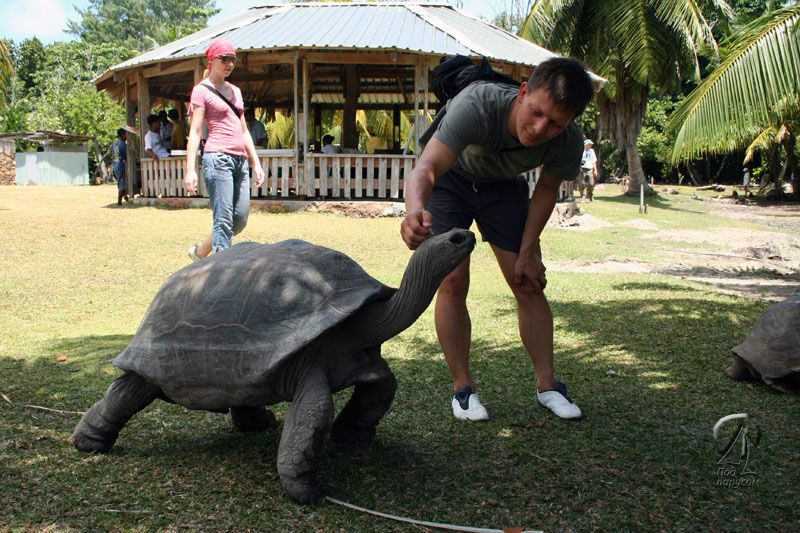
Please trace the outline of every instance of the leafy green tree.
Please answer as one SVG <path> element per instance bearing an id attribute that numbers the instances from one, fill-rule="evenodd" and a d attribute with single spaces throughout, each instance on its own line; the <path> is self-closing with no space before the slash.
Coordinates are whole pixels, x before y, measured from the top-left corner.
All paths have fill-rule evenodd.
<path id="1" fill-rule="evenodd" d="M 44 57 L 36 60 L 38 66 L 30 72 L 31 87 L 27 92 L 23 90 L 19 100 L 15 104 L 15 114 L 6 114 L 4 121 L 6 128 L 15 125 L 24 127 L 16 129 L 40 129 L 63 130 L 71 134 L 93 136 L 104 146 L 113 142 L 116 130 L 124 123 L 124 114 L 121 104 L 111 100 L 105 92 L 98 92 L 91 81 L 111 65 L 126 59 L 116 47 L 108 44 L 92 45 L 76 41 L 55 43 L 44 48 Z M 25 111 L 25 115 L 19 118 L 18 111 Z"/>
<path id="2" fill-rule="evenodd" d="M 86 9 L 76 9 L 80 17 L 80 21 L 68 20 L 67 25 L 67 32 L 77 36 L 84 42 L 93 44 L 112 43 L 124 50 L 143 52 L 197 31 L 205 27 L 209 17 L 219 12 L 213 0 L 92 0 Z"/>
<path id="3" fill-rule="evenodd" d="M 35 90 L 36 82 L 36 73 L 43 69 L 46 53 L 43 45 L 37 37 L 24 40 L 20 45 L 17 55 L 17 76 L 21 82 L 22 88 L 26 93 Z"/>
<path id="4" fill-rule="evenodd" d="M 637 195 L 642 184 L 650 192 L 643 169 L 637 141 L 645 114 L 650 86 L 668 93 L 676 93 L 685 79 L 700 79 L 698 50 L 702 44 L 714 51 L 716 43 L 706 17 L 713 14 L 717 20 L 729 20 L 732 14 L 725 0 L 711 0 L 702 3 L 696 0 L 536 0 L 521 31 L 522 36 L 560 53 L 583 59 L 592 70 L 609 80 L 597 97 L 600 131 L 607 134 L 626 155 L 630 179 L 628 193 Z"/>
<path id="5" fill-rule="evenodd" d="M 796 59 L 800 56 L 800 4 L 795 3 L 763 15 L 731 36 L 729 53 L 718 68 L 696 88 L 669 118 L 669 128 L 677 132 L 671 159 L 677 161 L 709 153 L 717 153 L 741 148 L 751 142 L 760 143 L 771 137 L 783 145 L 789 165 L 795 177 L 795 191 L 800 191 L 800 171 L 795 153 L 798 112 L 800 108 L 800 70 Z"/>

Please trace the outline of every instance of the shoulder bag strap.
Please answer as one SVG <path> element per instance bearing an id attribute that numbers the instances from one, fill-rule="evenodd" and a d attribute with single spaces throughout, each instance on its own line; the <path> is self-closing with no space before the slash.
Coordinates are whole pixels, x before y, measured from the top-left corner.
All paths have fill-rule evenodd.
<path id="1" fill-rule="evenodd" d="M 231 109 L 237 117 L 241 117 L 242 112 L 236 108 L 234 104 L 228 99 L 218 90 L 214 87 L 208 84 L 203 83 L 204 87 L 205 86 L 216 94 L 227 104 L 228 104 Z"/>

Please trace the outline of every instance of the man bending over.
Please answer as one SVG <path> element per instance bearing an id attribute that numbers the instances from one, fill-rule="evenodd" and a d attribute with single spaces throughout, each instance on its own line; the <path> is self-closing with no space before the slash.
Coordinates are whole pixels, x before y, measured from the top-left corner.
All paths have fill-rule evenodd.
<path id="1" fill-rule="evenodd" d="M 489 242 L 505 279 L 517 300 L 520 337 L 533 363 L 537 378 L 537 401 L 559 417 L 569 419 L 581 418 L 581 409 L 568 397 L 565 384 L 555 381 L 553 359 L 553 318 L 544 291 L 547 282 L 538 239 L 555 205 L 561 181 L 574 179 L 579 174 L 584 135 L 574 122 L 594 95 L 591 79 L 583 64 L 573 59 L 554 58 L 540 64 L 526 83 L 518 87 L 490 82 L 474 82 L 451 99 L 439 113 L 444 113 L 422 138 L 425 148 L 405 184 L 406 216 L 401 225 L 401 236 L 410 249 L 415 249 L 427 238 L 456 227 L 469 228 L 475 220 L 484 240 Z M 456 418 L 475 421 L 488 419 L 488 413 L 481 403 L 469 367 L 471 324 L 466 304 L 470 261 L 469 257 L 440 284 L 435 305 L 436 330 L 454 385 L 453 412 Z M 541 165 L 541 172 L 532 197 L 522 173 Z"/>

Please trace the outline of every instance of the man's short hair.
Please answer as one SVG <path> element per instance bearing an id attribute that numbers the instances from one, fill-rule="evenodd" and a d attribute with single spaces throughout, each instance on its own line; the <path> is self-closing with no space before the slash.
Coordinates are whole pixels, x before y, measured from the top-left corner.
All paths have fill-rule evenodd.
<path id="1" fill-rule="evenodd" d="M 554 57 L 539 64 L 529 78 L 528 83 L 530 90 L 545 88 L 551 96 L 554 105 L 571 112 L 577 117 L 582 114 L 588 104 L 594 96 L 594 88 L 589 74 L 583 63 L 573 58 Z"/>
<path id="2" fill-rule="evenodd" d="M 173 121 L 178 120 L 179 116 L 177 109 L 173 108 L 172 108 L 167 112 L 167 116 Z"/>
<path id="3" fill-rule="evenodd" d="M 118 138 L 122 138 L 123 135 L 125 135 L 126 131 L 124 128 L 119 128 L 116 133 L 116 134 Z"/>
<path id="4" fill-rule="evenodd" d="M 322 141 L 323 145 L 330 144 L 334 141 L 334 137 L 328 134 L 326 134 L 326 135 L 322 137 Z"/>
<path id="5" fill-rule="evenodd" d="M 149 114 L 147 118 L 147 122 L 148 126 L 156 122 L 160 122 L 160 120 L 161 120 L 157 114 Z"/>
<path id="6" fill-rule="evenodd" d="M 251 117 L 255 118 L 255 113 L 253 109 L 251 108 L 247 108 L 244 113 L 245 117 Z"/>

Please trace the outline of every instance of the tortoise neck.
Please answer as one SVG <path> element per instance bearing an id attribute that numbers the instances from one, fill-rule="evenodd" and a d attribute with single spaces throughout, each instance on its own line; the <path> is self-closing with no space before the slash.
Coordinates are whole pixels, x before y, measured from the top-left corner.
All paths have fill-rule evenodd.
<path id="1" fill-rule="evenodd" d="M 390 298 L 377 300 L 366 304 L 350 318 L 348 325 L 357 344 L 364 346 L 377 345 L 405 330 L 427 309 L 441 281 L 437 276 L 432 276 L 427 269 L 425 258 L 418 254 L 414 254 L 405 272 L 399 288 Z"/>

